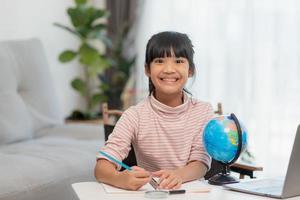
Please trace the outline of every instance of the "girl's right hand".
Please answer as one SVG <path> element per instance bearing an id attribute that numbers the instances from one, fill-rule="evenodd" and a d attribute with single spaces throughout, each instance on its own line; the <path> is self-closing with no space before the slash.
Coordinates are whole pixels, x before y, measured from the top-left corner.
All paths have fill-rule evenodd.
<path id="1" fill-rule="evenodd" d="M 133 166 L 131 171 L 125 170 L 119 173 L 119 180 L 121 184 L 120 186 L 125 189 L 132 190 L 137 190 L 150 181 L 151 177 L 149 176 L 151 175 L 149 172 L 142 168 L 135 166 Z"/>

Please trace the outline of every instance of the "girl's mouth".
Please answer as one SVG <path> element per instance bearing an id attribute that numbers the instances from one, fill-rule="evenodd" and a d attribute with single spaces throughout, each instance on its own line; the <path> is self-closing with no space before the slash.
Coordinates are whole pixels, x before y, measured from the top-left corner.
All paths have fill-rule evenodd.
<path id="1" fill-rule="evenodd" d="M 177 78 L 160 78 L 161 81 L 170 82 L 175 82 L 180 79 Z"/>

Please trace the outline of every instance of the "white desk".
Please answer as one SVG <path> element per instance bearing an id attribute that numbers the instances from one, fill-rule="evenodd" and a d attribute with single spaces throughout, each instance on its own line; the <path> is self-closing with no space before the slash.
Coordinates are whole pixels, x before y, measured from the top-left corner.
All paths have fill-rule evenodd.
<path id="1" fill-rule="evenodd" d="M 150 200 L 144 197 L 144 193 L 126 194 L 110 194 L 106 193 L 102 185 L 96 182 L 83 182 L 81 183 L 77 183 L 71 184 L 74 190 L 80 200 L 138 200 L 142 199 L 147 200 Z M 190 193 L 174 195 L 169 195 L 168 200 L 181 200 L 185 199 L 194 200 L 199 200 L 203 199 L 208 200 L 248 200 L 257 200 L 274 199 L 260 196 L 236 192 L 224 189 L 220 186 L 211 186 L 212 190 L 207 193 Z M 300 200 L 300 195 L 299 197 L 290 198 L 287 200 Z"/>

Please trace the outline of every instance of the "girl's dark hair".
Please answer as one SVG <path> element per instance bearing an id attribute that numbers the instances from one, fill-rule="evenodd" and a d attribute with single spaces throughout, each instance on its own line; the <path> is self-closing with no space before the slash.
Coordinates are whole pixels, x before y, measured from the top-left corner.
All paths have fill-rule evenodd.
<path id="1" fill-rule="evenodd" d="M 145 66 L 150 72 L 150 63 L 156 58 L 161 58 L 166 56 L 170 58 L 173 50 L 175 57 L 183 57 L 187 59 L 189 63 L 190 70 L 193 75 L 195 74 L 195 67 L 193 59 L 194 52 L 192 43 L 188 36 L 185 34 L 177 32 L 169 31 L 165 31 L 167 32 L 161 32 L 154 35 L 150 38 L 147 44 L 146 49 Z M 151 93 L 155 91 L 155 88 L 149 76 L 149 95 L 151 95 Z M 188 92 L 189 93 L 185 88 L 184 91 Z"/>

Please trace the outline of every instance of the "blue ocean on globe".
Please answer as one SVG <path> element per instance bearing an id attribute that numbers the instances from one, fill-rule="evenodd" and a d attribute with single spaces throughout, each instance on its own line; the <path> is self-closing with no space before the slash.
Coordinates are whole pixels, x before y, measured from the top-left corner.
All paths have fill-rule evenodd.
<path id="1" fill-rule="evenodd" d="M 206 149 L 208 153 L 212 158 L 216 160 L 224 163 L 228 163 L 233 160 L 237 152 L 238 146 L 238 134 L 236 125 L 231 116 L 225 116 L 221 116 L 214 118 L 208 122 L 204 130 L 203 137 L 203 142 Z M 240 121 L 242 133 L 242 152 L 244 151 L 247 145 L 248 137 L 247 130 Z"/>

